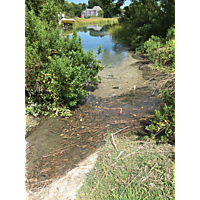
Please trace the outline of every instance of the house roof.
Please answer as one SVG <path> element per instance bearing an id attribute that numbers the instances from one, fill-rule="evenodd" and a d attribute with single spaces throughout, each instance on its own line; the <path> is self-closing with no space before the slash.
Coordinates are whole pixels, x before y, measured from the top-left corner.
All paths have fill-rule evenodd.
<path id="1" fill-rule="evenodd" d="M 97 10 L 102 8 L 99 6 L 95 6 L 94 5 L 93 9 Z"/>
<path id="2" fill-rule="evenodd" d="M 86 10 L 100 10 L 102 8 L 99 6 L 95 6 L 91 9 L 87 9 L 86 7 Z"/>

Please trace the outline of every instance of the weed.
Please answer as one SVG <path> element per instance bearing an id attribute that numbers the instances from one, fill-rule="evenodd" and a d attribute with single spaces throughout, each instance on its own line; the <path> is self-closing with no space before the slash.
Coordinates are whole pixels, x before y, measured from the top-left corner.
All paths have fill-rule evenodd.
<path id="1" fill-rule="evenodd" d="M 151 140 L 149 142 L 143 141 L 138 141 L 136 137 L 131 139 L 127 137 L 122 137 L 119 132 L 115 137 L 115 142 L 119 150 L 117 152 L 112 143 L 112 139 L 110 133 L 106 137 L 106 141 L 105 145 L 100 152 L 96 164 L 87 177 L 84 184 L 78 193 L 77 199 L 148 199 L 174 199 L 174 180 L 173 162 L 170 157 L 173 153 L 174 155 L 173 147 L 165 144 L 156 145 L 155 141 Z M 118 154 L 122 151 L 120 158 Z"/>
<path id="2" fill-rule="evenodd" d="M 173 100 L 169 93 L 169 91 L 167 90 L 163 92 L 160 89 L 160 92 L 165 102 L 166 102 L 162 110 L 155 110 L 155 115 L 154 119 L 150 120 L 151 124 L 145 128 L 151 133 L 151 135 L 154 137 L 160 134 L 161 136 L 161 140 L 164 142 L 169 141 L 174 142 L 175 138 L 175 105 Z"/>

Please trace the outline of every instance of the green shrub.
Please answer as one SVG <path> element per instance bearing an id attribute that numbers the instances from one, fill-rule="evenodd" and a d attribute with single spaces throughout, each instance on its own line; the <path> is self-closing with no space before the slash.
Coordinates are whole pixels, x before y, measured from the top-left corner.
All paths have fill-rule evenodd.
<path id="1" fill-rule="evenodd" d="M 150 39 L 144 43 L 144 45 L 139 48 L 138 52 L 142 52 L 146 53 L 146 54 L 150 60 L 154 63 L 153 67 L 157 69 L 161 69 L 167 71 L 174 71 L 175 69 L 175 30 L 174 26 L 173 26 L 168 29 L 167 35 L 165 39 L 152 35 Z"/>
<path id="2" fill-rule="evenodd" d="M 174 141 L 175 139 L 175 104 L 171 96 L 170 95 L 168 90 L 167 90 L 163 92 L 160 89 L 160 92 L 165 102 L 166 102 L 162 110 L 155 110 L 155 118 L 151 120 L 151 124 L 145 128 L 151 133 L 152 136 L 156 136 L 160 134 L 161 134 L 161 140 L 164 141 Z M 162 131 L 162 135 L 161 133 Z"/>
<path id="3" fill-rule="evenodd" d="M 58 116 L 59 112 L 63 116 L 69 116 L 69 108 L 77 104 L 80 99 L 87 96 L 87 92 L 82 87 L 89 82 L 95 83 L 101 80 L 97 73 L 104 68 L 100 64 L 100 60 L 97 60 L 92 50 L 85 52 L 82 45 L 80 36 L 78 36 L 75 27 L 74 29 L 72 38 L 59 36 L 59 30 L 55 28 L 57 25 L 56 18 L 58 13 L 57 8 L 52 1 L 48 0 L 46 4 L 43 5 L 43 8 L 38 18 L 33 10 L 29 11 L 26 6 L 25 16 L 26 14 L 25 27 L 25 91 L 26 113 L 31 113 L 34 111 L 39 114 L 49 111 L 54 111 Z M 29 102 L 40 105 L 39 107 L 30 108 Z M 101 47 L 98 47 L 98 54 L 101 51 Z"/>
<path id="4" fill-rule="evenodd" d="M 84 18 L 87 19 L 91 18 L 91 16 L 87 16 L 87 17 Z"/>

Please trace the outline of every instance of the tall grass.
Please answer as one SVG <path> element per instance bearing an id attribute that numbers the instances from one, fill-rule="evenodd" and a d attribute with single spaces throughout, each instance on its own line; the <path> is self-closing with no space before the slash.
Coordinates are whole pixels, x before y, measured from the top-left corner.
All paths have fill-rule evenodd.
<path id="1" fill-rule="evenodd" d="M 80 19 L 75 19 L 75 26 L 77 27 L 82 25 L 93 24 L 98 24 L 102 25 L 109 24 L 116 24 L 118 23 L 118 19 L 116 18 L 91 18 L 87 19 L 83 18 L 78 18 Z"/>
<path id="2" fill-rule="evenodd" d="M 110 27 L 108 31 L 112 36 L 117 38 L 119 40 L 123 41 L 123 42 L 131 44 L 132 38 L 129 36 L 131 35 L 129 31 L 128 32 L 128 27 L 124 27 L 124 26 L 119 24 L 115 24 L 115 25 Z"/>

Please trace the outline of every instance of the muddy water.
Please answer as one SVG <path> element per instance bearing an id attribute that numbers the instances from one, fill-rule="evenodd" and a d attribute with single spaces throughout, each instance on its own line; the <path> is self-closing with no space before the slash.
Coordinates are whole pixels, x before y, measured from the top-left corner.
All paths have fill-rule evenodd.
<path id="1" fill-rule="evenodd" d="M 77 163 L 89 156 L 104 144 L 106 133 L 114 129 L 117 130 L 129 126 L 133 127 L 128 131 L 132 133 L 141 130 L 142 123 L 141 119 L 152 114 L 155 108 L 159 108 L 161 104 L 161 100 L 153 96 L 149 91 L 142 88 L 147 82 L 142 75 L 142 71 L 138 69 L 137 64 L 138 60 L 132 57 L 128 51 L 128 47 L 115 40 L 103 30 L 94 30 L 91 35 L 91 27 L 77 33 L 81 35 L 83 46 L 86 51 L 90 49 L 95 49 L 97 45 L 102 45 L 104 51 L 102 55 L 97 56 L 102 61 L 102 65 L 106 68 L 99 73 L 102 77 L 102 82 L 96 88 L 86 88 L 89 94 L 88 98 L 82 100 L 76 108 L 72 112 L 72 117 L 68 118 L 57 117 L 56 119 L 45 118 L 26 139 L 28 143 L 27 152 L 27 162 L 26 166 L 27 176 L 27 187 L 32 189 L 51 182 L 55 178 L 59 177 L 65 172 L 70 170 L 76 167 Z M 132 90 L 134 85 L 136 85 L 136 91 Z M 127 134 L 126 130 L 120 134 Z M 122 114 L 118 113 L 122 110 Z"/>

